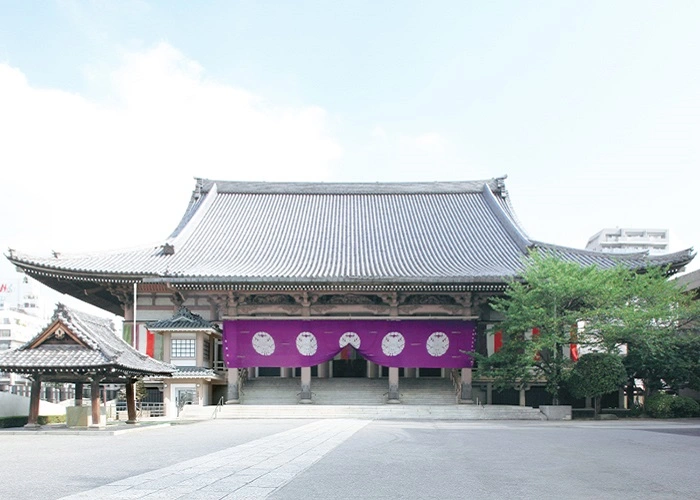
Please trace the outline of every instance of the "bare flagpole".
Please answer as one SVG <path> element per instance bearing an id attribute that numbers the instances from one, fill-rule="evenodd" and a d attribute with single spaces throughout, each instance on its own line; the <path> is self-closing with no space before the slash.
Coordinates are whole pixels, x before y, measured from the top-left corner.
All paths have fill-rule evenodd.
<path id="1" fill-rule="evenodd" d="M 133 282 L 133 320 L 132 343 L 132 347 L 137 348 L 137 332 L 136 328 L 137 306 L 137 282 Z"/>

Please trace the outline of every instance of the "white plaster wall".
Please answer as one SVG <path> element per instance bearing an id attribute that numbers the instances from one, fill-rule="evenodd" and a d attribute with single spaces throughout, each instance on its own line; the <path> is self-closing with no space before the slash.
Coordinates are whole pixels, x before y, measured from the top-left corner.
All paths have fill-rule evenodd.
<path id="1" fill-rule="evenodd" d="M 29 406 L 30 398 L 4 392 L 0 392 L 0 417 L 21 416 L 28 416 L 29 412 Z M 66 410 L 63 405 L 50 403 L 44 400 L 40 401 L 39 415 L 66 415 Z"/>

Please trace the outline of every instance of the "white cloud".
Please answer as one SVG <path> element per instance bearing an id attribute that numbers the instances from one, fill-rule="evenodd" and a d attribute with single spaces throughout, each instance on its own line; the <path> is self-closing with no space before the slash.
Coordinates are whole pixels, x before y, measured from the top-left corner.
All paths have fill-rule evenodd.
<path id="1" fill-rule="evenodd" d="M 439 134 L 434 132 L 428 132 L 417 136 L 404 138 L 405 142 L 410 145 L 421 151 L 431 153 L 441 153 L 445 152 L 448 142 L 446 139 Z"/>
<path id="2" fill-rule="evenodd" d="M 105 79 L 110 82 L 110 94 L 102 101 L 59 90 L 34 88 L 19 69 L 0 63 L 0 135 L 3 145 L 0 149 L 6 210 L 12 214 L 0 228 L 0 245 L 46 253 L 50 250 L 77 251 L 137 245 L 166 238 L 184 211 L 195 176 L 233 180 L 326 180 L 343 149 L 328 130 L 326 111 L 316 106 L 292 107 L 268 102 L 255 93 L 211 80 L 201 66 L 163 42 L 150 50 L 124 54 L 121 66 L 111 71 Z"/>
<path id="3" fill-rule="evenodd" d="M 375 125 L 371 132 L 371 137 L 378 139 L 386 140 L 387 139 L 387 135 L 386 131 L 383 127 L 379 125 Z"/>

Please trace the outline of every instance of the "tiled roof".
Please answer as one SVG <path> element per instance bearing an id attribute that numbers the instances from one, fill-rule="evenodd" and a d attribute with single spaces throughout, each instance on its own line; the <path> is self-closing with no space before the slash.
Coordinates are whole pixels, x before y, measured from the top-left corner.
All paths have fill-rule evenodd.
<path id="1" fill-rule="evenodd" d="M 172 376 L 174 379 L 191 378 L 201 378 L 222 379 L 224 378 L 211 368 L 201 367 L 188 367 L 178 366 Z"/>
<path id="2" fill-rule="evenodd" d="M 669 264 L 677 268 L 689 262 L 694 255 L 691 249 L 666 256 L 615 255 L 564 248 L 531 240 L 520 227 L 510 204 L 503 178 L 481 181 L 424 183 L 329 184 L 323 183 L 259 183 L 198 180 L 184 217 L 174 232 L 160 246 L 84 255 L 41 258 L 13 253 L 8 259 L 36 277 L 69 278 L 76 280 L 120 278 L 148 282 L 190 283 L 327 284 L 350 283 L 366 284 L 433 283 L 498 283 L 515 276 L 522 270 L 523 257 L 535 247 L 564 258 L 606 267 L 618 262 L 633 268 Z"/>
<path id="3" fill-rule="evenodd" d="M 200 316 L 191 312 L 189 309 L 183 306 L 178 311 L 173 317 L 166 319 L 152 322 L 148 324 L 148 329 L 155 331 L 172 331 L 177 330 L 198 331 L 202 330 L 216 332 L 218 331 L 211 323 Z"/>
<path id="4" fill-rule="evenodd" d="M 17 349 L 5 352 L 0 354 L 0 370 L 23 372 L 30 369 L 92 369 L 121 371 L 136 374 L 170 375 L 174 370 L 172 366 L 153 359 L 146 355 L 137 351 L 117 336 L 111 320 L 95 316 L 72 309 L 62 304 L 58 304 L 51 324 L 31 340 Z M 85 345 L 41 343 L 34 345 L 57 321 Z"/>

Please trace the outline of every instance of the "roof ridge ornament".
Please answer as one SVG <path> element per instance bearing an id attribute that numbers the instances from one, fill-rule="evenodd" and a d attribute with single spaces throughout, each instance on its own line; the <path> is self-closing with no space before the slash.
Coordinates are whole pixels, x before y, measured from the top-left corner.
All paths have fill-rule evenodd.
<path id="1" fill-rule="evenodd" d="M 199 200 L 199 199 L 202 195 L 203 183 L 203 179 L 201 178 L 196 178 L 195 177 L 196 181 L 195 189 L 193 193 L 193 197 L 195 200 Z"/>

